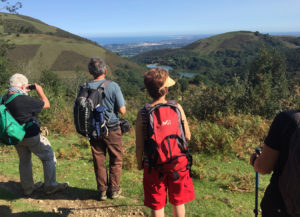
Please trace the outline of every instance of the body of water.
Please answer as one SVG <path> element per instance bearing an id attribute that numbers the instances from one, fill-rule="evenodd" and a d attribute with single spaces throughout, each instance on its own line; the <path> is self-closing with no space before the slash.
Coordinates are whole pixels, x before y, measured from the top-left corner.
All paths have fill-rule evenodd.
<path id="1" fill-rule="evenodd" d="M 182 77 L 186 77 L 191 78 L 195 76 L 196 74 L 197 73 L 184 72 L 180 72 L 180 76 Z"/>
<path id="2" fill-rule="evenodd" d="M 203 38 L 211 36 L 212 35 L 186 35 L 182 36 L 178 35 L 172 35 L 168 36 L 132 36 L 124 37 L 126 36 L 120 37 L 85 37 L 91 40 L 96 42 L 100 45 L 115 44 L 128 44 L 146 42 L 157 42 L 173 40 L 189 40 L 194 41 Z"/>
<path id="3" fill-rule="evenodd" d="M 89 39 L 96 42 L 101 45 L 112 44 L 127 44 L 145 42 L 157 42 L 165 40 L 172 40 L 177 39 L 172 36 L 139 36 L 141 37 L 135 36 L 137 37 L 88 37 L 88 39 Z"/>
<path id="4" fill-rule="evenodd" d="M 172 67 L 164 65 L 149 64 L 145 65 L 148 66 L 146 67 L 150 69 L 153 68 L 161 68 L 165 69 L 169 71 L 173 69 Z M 181 78 L 184 77 L 192 78 L 192 77 L 196 75 L 196 73 L 186 72 L 179 72 Z"/>
<path id="5" fill-rule="evenodd" d="M 165 69 L 169 71 L 173 69 L 172 67 L 164 65 L 160 65 L 150 64 L 145 65 L 148 66 L 146 67 L 150 69 L 153 68 L 161 68 Z"/>

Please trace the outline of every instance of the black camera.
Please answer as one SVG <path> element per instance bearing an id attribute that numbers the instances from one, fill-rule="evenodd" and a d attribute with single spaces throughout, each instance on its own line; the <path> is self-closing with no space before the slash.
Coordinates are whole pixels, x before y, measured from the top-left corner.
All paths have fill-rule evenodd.
<path id="1" fill-rule="evenodd" d="M 35 90 L 36 88 L 35 84 L 31 84 L 33 85 L 29 85 L 28 88 L 30 90 Z"/>
<path id="2" fill-rule="evenodd" d="M 128 120 L 120 118 L 120 125 L 122 134 L 128 132 L 130 129 L 130 124 Z"/>

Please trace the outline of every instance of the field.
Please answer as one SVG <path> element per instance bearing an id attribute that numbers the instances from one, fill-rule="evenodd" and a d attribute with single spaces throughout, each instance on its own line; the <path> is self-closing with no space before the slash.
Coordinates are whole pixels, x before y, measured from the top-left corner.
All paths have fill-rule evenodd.
<path id="1" fill-rule="evenodd" d="M 142 172 L 136 170 L 135 159 L 135 152 L 133 131 L 124 136 L 124 169 L 121 182 L 122 192 L 122 197 L 115 200 L 108 200 L 104 202 L 100 202 L 96 200 L 97 193 L 92 160 L 89 146 L 84 138 L 80 138 L 76 135 L 72 135 L 65 137 L 52 133 L 49 138 L 51 142 L 58 161 L 57 170 L 57 179 L 61 182 L 68 182 L 70 186 L 69 190 L 46 197 L 40 190 L 29 198 L 25 198 L 20 194 L 20 190 L 18 170 L 18 159 L 16 151 L 13 147 L 1 146 L 0 151 L 0 160 L 1 164 L 0 173 L 0 211 L 8 216 L 122 216 L 149 216 L 149 210 L 143 206 Z M 187 216 L 222 216 L 226 217 L 241 216 L 253 216 L 254 200 L 255 176 L 253 169 L 248 163 L 248 159 L 239 159 L 236 155 L 232 154 L 223 155 L 219 154 L 212 155 L 206 154 L 194 154 L 194 162 L 195 162 L 193 179 L 196 196 L 195 200 L 186 204 L 186 208 Z M 34 155 L 33 160 L 34 181 L 43 181 L 42 164 Z M 260 176 L 260 183 L 259 192 L 260 200 L 267 184 L 270 176 Z M 171 216 L 171 207 L 168 203 L 166 207 L 166 216 Z"/>

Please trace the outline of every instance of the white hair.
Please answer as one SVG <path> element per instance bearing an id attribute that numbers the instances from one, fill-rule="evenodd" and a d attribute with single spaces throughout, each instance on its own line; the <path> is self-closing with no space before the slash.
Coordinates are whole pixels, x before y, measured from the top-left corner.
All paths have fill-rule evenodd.
<path id="1" fill-rule="evenodd" d="M 17 73 L 13 75 L 12 75 L 9 81 L 10 83 L 10 87 L 21 87 L 22 85 L 26 85 L 28 84 L 28 80 L 27 77 L 22 74 Z"/>

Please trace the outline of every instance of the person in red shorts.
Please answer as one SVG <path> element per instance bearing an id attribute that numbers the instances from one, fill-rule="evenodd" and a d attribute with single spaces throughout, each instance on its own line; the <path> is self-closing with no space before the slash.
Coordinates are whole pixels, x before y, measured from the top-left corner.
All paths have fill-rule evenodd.
<path id="1" fill-rule="evenodd" d="M 188 157 L 182 155 L 169 163 L 164 165 L 163 171 L 164 170 L 169 172 L 163 172 L 159 169 L 157 167 L 151 168 L 148 155 L 149 145 L 147 138 L 148 134 L 147 133 L 147 119 L 144 119 L 148 110 L 141 109 L 137 115 L 136 128 L 136 150 L 137 166 L 139 170 L 144 169 L 143 185 L 144 187 L 144 205 L 150 208 L 152 216 L 159 217 L 164 217 L 164 208 L 167 202 L 167 193 L 173 209 L 173 216 L 180 217 L 185 216 L 185 208 L 184 204 L 195 199 L 192 179 L 190 176 L 190 170 Z M 149 94 L 153 100 L 152 104 L 147 104 L 148 107 L 152 108 L 160 104 L 163 106 L 171 102 L 166 100 L 166 96 L 168 92 L 168 88 L 174 85 L 175 81 L 170 78 L 167 70 L 160 68 L 150 69 L 144 76 L 144 82 Z M 191 134 L 185 114 L 182 108 L 179 104 L 172 101 L 179 111 L 180 123 L 178 128 L 182 127 L 184 138 L 183 140 L 189 141 L 191 137 Z M 153 137 L 160 137 L 160 131 L 156 131 L 152 134 L 158 134 Z M 162 125 L 167 125 L 171 124 L 171 121 L 165 121 Z"/>

